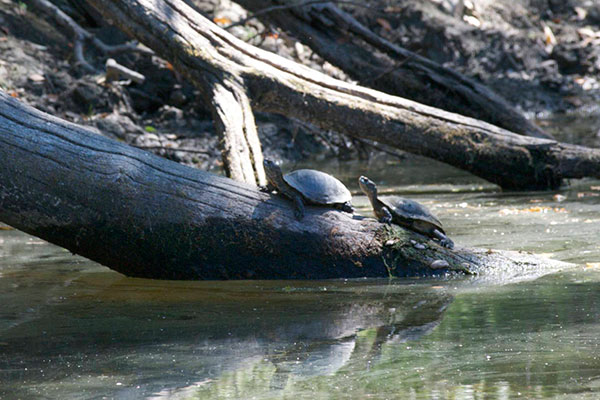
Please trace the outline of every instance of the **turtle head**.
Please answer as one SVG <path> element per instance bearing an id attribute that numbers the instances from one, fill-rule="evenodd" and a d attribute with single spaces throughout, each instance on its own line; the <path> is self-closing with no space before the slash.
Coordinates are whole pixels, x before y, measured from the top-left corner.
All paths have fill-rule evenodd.
<path id="1" fill-rule="evenodd" d="M 281 170 L 279 166 L 273 161 L 268 159 L 264 159 L 263 165 L 268 182 L 275 186 L 283 179 Z"/>
<path id="2" fill-rule="evenodd" d="M 364 176 L 360 176 L 359 181 L 359 185 L 364 194 L 366 195 L 370 198 L 376 198 L 377 196 L 377 188 L 374 182 L 372 181 L 368 178 Z"/>

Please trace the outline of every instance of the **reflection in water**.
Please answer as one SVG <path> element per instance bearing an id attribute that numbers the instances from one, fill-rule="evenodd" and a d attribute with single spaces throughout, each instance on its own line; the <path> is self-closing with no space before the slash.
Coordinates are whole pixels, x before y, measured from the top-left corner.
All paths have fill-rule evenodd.
<path id="1" fill-rule="evenodd" d="M 460 294 L 449 306 L 440 324 L 426 336 L 416 335 L 405 340 L 378 340 L 379 328 L 360 330 L 352 341 L 336 343 L 344 349 L 339 352 L 346 360 L 337 370 L 311 374 L 302 373 L 307 360 L 300 358 L 296 365 L 282 367 L 273 359 L 257 358 L 224 373 L 217 379 L 197 383 L 173 392 L 158 394 L 157 398 L 290 398 L 399 398 L 442 399 L 583 398 L 597 398 L 600 370 L 598 324 L 600 294 L 597 289 L 600 276 L 598 272 L 577 272 L 567 276 L 556 275 L 533 282 L 498 288 L 487 287 L 484 294 L 479 288 L 458 287 Z"/>
<path id="2" fill-rule="evenodd" d="M 351 178 L 366 173 L 387 185 L 387 191 L 411 196 L 436 212 L 457 245 L 526 250 L 589 266 L 527 282 L 499 286 L 468 278 L 448 280 L 368 280 L 305 282 L 170 282 L 129 279 L 44 242 L 12 230 L 0 232 L 0 398 L 137 398 L 258 399 L 303 398 L 315 399 L 402 398 L 429 399 L 600 398 L 599 324 L 600 310 L 600 245 L 597 240 L 600 217 L 600 181 L 578 181 L 567 191 L 540 193 L 494 193 L 492 187 L 452 170 L 414 160 L 413 165 L 394 169 L 398 175 L 379 175 L 358 164 L 345 169 L 346 181 L 357 190 Z M 366 198 L 358 197 L 354 201 L 363 215 L 370 212 Z"/>
<path id="3" fill-rule="evenodd" d="M 0 394 L 29 398 L 38 395 L 60 398 L 75 388 L 85 397 L 108 396 L 162 396 L 204 383 L 220 382 L 236 392 L 237 378 L 244 387 L 262 381 L 270 391 L 282 391 L 295 379 L 334 375 L 357 360 L 382 358 L 383 345 L 389 340 L 403 336 L 417 338 L 437 324 L 451 298 L 445 290 L 409 281 L 394 284 L 387 281 L 267 282 L 165 282 L 125 278 L 82 261 L 73 269 L 66 268 L 63 261 L 72 258 L 65 251 L 46 245 L 47 256 L 38 260 L 52 259 L 56 266 L 40 261 L 2 266 L 1 293 L 9 307 L 2 310 L 0 330 Z M 26 236 L 13 233 L 13 239 L 27 240 Z"/>

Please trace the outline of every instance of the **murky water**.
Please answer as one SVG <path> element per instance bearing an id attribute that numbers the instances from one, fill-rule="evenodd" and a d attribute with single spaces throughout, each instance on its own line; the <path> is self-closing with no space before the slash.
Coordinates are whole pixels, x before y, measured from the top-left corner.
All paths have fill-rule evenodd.
<path id="1" fill-rule="evenodd" d="M 382 191 L 408 195 L 428 205 L 440 218 L 458 245 L 530 251 L 577 263 L 578 267 L 526 282 L 498 285 L 471 279 L 431 280 L 426 279 L 242 282 L 171 282 L 130 279 L 18 231 L 0 230 L 0 399 L 172 398 L 177 399 L 389 399 L 402 398 L 437 399 L 600 398 L 600 276 L 600 181 L 587 180 L 575 182 L 564 191 L 536 193 L 500 193 L 491 185 L 444 165 L 412 159 L 328 167 L 357 192 L 356 177 L 364 173 L 382 184 Z M 369 213 L 365 197 L 355 197 L 360 213 Z"/>

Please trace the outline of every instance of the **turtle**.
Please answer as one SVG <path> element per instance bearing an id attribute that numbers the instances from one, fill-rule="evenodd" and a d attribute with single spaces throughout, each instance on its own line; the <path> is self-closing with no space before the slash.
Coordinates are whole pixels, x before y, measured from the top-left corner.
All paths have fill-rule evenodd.
<path id="1" fill-rule="evenodd" d="M 359 185 L 361 189 L 368 197 L 373 208 L 374 213 L 380 222 L 389 224 L 393 222 L 403 227 L 422 234 L 439 241 L 442 246 L 449 248 L 453 248 L 454 244 L 452 240 L 447 237 L 440 221 L 425 207 L 416 201 L 397 196 L 392 196 L 378 197 L 376 184 L 364 176 L 359 177 Z"/>
<path id="2" fill-rule="evenodd" d="M 295 205 L 295 215 L 298 220 L 302 220 L 304 213 L 304 204 L 325 205 L 350 213 L 354 213 L 354 209 L 351 204 L 351 194 L 344 184 L 334 177 L 326 173 L 317 170 L 309 169 L 300 169 L 283 175 L 279 166 L 271 160 L 265 159 L 263 163 L 267 178 L 268 183 L 266 187 L 262 187 L 263 191 L 271 192 L 275 190 L 294 201 Z"/>

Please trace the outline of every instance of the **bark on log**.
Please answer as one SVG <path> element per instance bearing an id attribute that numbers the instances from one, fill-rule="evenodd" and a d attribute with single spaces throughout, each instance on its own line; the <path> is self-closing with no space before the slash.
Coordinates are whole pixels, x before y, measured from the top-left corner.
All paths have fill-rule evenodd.
<path id="1" fill-rule="evenodd" d="M 526 118 L 503 98 L 484 85 L 474 80 L 386 40 L 372 32 L 351 16 L 331 3 L 288 8 L 263 14 L 259 17 L 272 23 L 296 37 L 327 61 L 341 69 L 351 77 L 364 85 L 387 93 L 416 101 L 430 106 L 465 115 L 488 122 L 513 132 L 534 137 L 553 138 Z M 278 3 L 273 0 L 235 0 L 247 10 L 257 12 L 274 6 Z M 356 42 L 362 40 L 388 55 L 390 59 L 379 57 L 372 51 Z"/>
<path id="2" fill-rule="evenodd" d="M 543 189 L 559 187 L 563 178 L 600 177 L 600 150 L 559 143 L 550 140 L 521 136 L 483 122 L 416 103 L 411 101 L 340 81 L 240 41 L 199 14 L 180 0 L 167 0 L 160 2 L 145 0 L 87 0 L 117 26 L 147 45 L 169 61 L 180 71 L 201 88 L 207 88 L 215 78 L 224 76 L 243 85 L 247 91 L 254 109 L 282 114 L 310 122 L 324 129 L 330 129 L 356 137 L 374 140 L 413 153 L 431 157 L 471 172 L 504 188 L 525 189 Z"/>
<path id="3" fill-rule="evenodd" d="M 462 249 L 448 250 L 418 234 L 382 224 L 371 218 L 365 218 L 322 207 L 308 207 L 303 222 L 296 221 L 291 203 L 277 196 L 262 193 L 254 186 L 187 167 L 101 136 L 94 131 L 59 119 L 24 105 L 0 90 L 0 221 L 68 249 L 130 276 L 169 279 L 199 279 L 252 278 L 261 279 L 371 277 L 442 274 L 448 271 L 475 273 L 488 266 L 501 267 L 513 274 L 519 266 L 550 265 L 550 261 L 509 259 L 500 254 Z M 448 261 L 448 269 L 431 269 L 431 262 L 438 259 Z"/>

